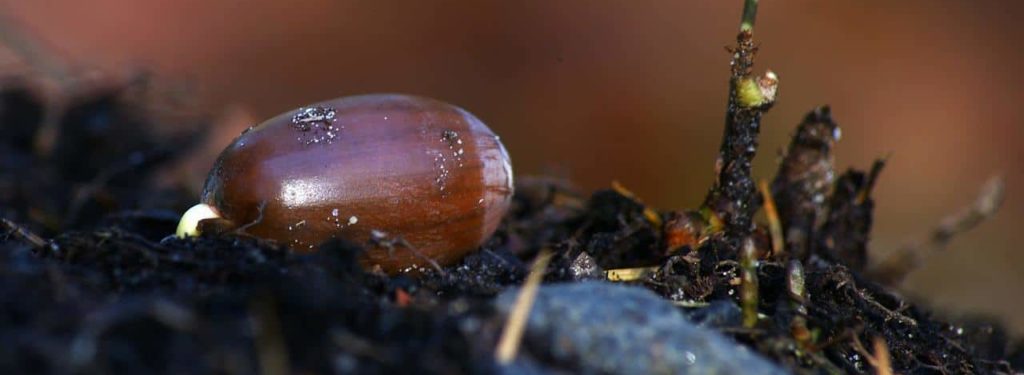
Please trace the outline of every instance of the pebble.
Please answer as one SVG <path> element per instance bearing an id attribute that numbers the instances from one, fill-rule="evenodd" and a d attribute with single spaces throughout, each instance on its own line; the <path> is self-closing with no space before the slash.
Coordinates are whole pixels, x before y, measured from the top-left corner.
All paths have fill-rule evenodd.
<path id="1" fill-rule="evenodd" d="M 541 285 L 529 317 L 522 345 L 516 360 L 502 369 L 504 373 L 662 374 L 788 374 L 786 370 L 718 332 L 693 324 L 675 305 L 642 287 L 594 281 Z M 498 311 L 507 316 L 515 302 L 519 289 L 511 288 L 501 293 L 495 301 Z"/>

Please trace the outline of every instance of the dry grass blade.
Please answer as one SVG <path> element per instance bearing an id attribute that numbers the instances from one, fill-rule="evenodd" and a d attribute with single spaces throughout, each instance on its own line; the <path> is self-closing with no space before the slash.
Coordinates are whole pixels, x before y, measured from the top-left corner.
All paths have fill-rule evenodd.
<path id="1" fill-rule="evenodd" d="M 46 240 L 20 225 L 4 218 L 0 218 L 0 224 L 7 232 L 4 236 L 14 236 L 19 239 L 28 243 L 37 248 L 41 248 L 47 245 Z"/>
<path id="2" fill-rule="evenodd" d="M 884 338 L 880 337 L 876 337 L 873 344 L 874 348 L 874 357 L 875 361 L 873 363 L 879 375 L 894 375 L 892 368 L 890 354 Z"/>
<path id="3" fill-rule="evenodd" d="M 515 303 L 504 328 L 495 354 L 497 361 L 501 364 L 507 364 L 514 360 L 518 351 L 526 325 L 529 313 L 532 308 L 539 287 L 551 258 L 553 254 L 548 250 L 542 250 L 537 256 L 531 268 L 529 275 L 520 290 Z"/>
<path id="4" fill-rule="evenodd" d="M 604 270 L 605 276 L 607 280 L 615 282 L 623 282 L 636 281 L 641 279 L 644 277 L 657 271 L 658 267 L 654 266 L 652 267 L 644 267 L 624 268 Z"/>
<path id="5" fill-rule="evenodd" d="M 613 180 L 611 184 L 613 190 L 622 195 L 634 201 L 643 206 L 643 213 L 646 219 L 652 225 L 656 227 L 662 226 L 662 221 L 660 215 L 652 209 L 650 208 L 638 197 L 630 190 L 626 188 L 617 180 Z"/>
<path id="6" fill-rule="evenodd" d="M 782 225 L 781 221 L 779 217 L 771 190 L 766 180 L 763 179 L 759 181 L 759 186 L 763 200 L 763 205 L 768 222 L 772 243 L 772 256 L 778 256 L 784 252 L 784 241 Z"/>
<path id="7" fill-rule="evenodd" d="M 893 375 L 894 373 L 891 364 L 891 357 L 886 343 L 884 338 L 879 336 L 873 339 L 873 354 L 868 352 L 859 339 L 857 333 L 850 336 L 851 342 L 851 348 L 865 359 L 870 365 L 876 369 L 876 374 L 881 375 Z"/>

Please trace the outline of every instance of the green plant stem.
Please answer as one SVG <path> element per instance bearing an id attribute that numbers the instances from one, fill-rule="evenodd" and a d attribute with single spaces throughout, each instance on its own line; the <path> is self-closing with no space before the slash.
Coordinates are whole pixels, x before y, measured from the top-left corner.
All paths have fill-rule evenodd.
<path id="1" fill-rule="evenodd" d="M 752 33 L 757 13 L 758 0 L 745 0 L 745 2 L 742 16 L 740 28 L 741 32 L 748 32 Z"/>

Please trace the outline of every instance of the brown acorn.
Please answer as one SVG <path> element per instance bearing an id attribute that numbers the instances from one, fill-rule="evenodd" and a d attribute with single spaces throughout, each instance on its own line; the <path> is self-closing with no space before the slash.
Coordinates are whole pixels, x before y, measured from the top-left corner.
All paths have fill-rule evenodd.
<path id="1" fill-rule="evenodd" d="M 463 109 L 433 99 L 394 94 L 345 97 L 317 103 L 275 117 L 243 133 L 223 151 L 207 178 L 201 202 L 182 217 L 178 236 L 196 235 L 200 219 L 219 218 L 250 234 L 278 241 L 296 251 L 310 251 L 325 240 L 341 238 L 367 245 L 362 265 L 394 273 L 431 265 L 446 265 L 456 262 L 491 236 L 508 208 L 513 191 L 513 178 L 509 156 L 496 135 L 481 121 Z"/>

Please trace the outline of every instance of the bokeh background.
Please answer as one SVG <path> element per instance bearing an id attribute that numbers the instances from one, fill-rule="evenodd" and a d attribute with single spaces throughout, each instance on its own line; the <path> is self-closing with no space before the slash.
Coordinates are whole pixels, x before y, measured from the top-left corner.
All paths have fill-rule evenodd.
<path id="1" fill-rule="evenodd" d="M 378 1 L 178 0 L 174 1 L 62 0 L 35 1 L 1 0 L 7 42 L 27 38 L 42 46 L 42 54 L 82 73 L 117 76 L 141 69 L 152 71 L 162 82 L 186 87 L 190 97 L 220 119 L 213 140 L 192 173 L 196 190 L 212 156 L 234 135 L 259 120 L 313 101 L 366 92 L 406 92 L 439 98 L 470 109 L 499 133 L 510 151 L 518 175 L 545 174 L 569 178 L 584 189 L 602 188 L 616 179 L 658 208 L 684 208 L 698 205 L 711 182 L 713 165 L 722 130 L 729 58 L 723 47 L 734 41 L 742 1 L 581 1 Z M 877 219 L 870 252 L 877 257 L 924 236 L 941 218 L 970 204 L 988 176 L 1001 172 L 1006 178 L 1007 198 L 1001 211 L 989 222 L 958 239 L 909 277 L 902 290 L 948 314 L 989 313 L 1005 318 L 1018 334 L 1024 332 L 1024 252 L 1020 245 L 1024 215 L 1024 76 L 1021 72 L 1024 2 L 986 0 L 822 1 L 810 0 L 763 0 L 755 34 L 762 47 L 758 68 L 771 68 L 781 76 L 780 100 L 766 118 L 755 174 L 768 179 L 773 174 L 778 152 L 803 114 L 817 104 L 831 104 L 844 133 L 837 152 L 838 168 L 867 167 L 875 157 L 891 156 L 876 190 Z M 41 64 L 0 45 L 0 67 L 7 73 L 42 68 Z"/>

